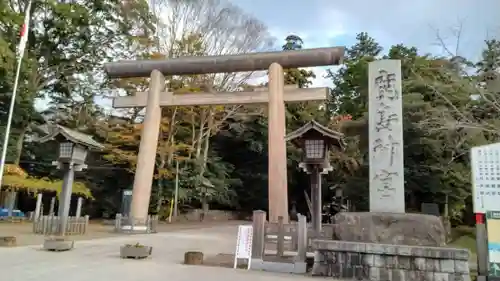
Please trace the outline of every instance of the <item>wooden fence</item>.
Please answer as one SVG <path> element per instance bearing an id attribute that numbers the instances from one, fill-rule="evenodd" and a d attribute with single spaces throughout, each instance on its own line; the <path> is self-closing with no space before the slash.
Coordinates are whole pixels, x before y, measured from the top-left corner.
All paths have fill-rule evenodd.
<path id="1" fill-rule="evenodd" d="M 37 234 L 48 235 L 55 235 L 60 233 L 61 219 L 60 217 L 52 215 L 48 216 L 41 216 L 37 219 L 33 221 L 33 233 Z M 65 235 L 82 235 L 86 234 L 88 228 L 89 222 L 89 215 L 82 217 L 69 217 L 66 224 L 66 228 Z"/>
<path id="2" fill-rule="evenodd" d="M 115 220 L 115 232 L 135 232 L 156 233 L 159 219 L 159 215 L 148 215 L 146 221 L 140 221 L 133 219 L 133 220 L 128 217 L 121 214 L 117 214 Z"/>
<path id="3" fill-rule="evenodd" d="M 323 224 L 321 233 L 316 233 L 307 223 L 306 217 L 298 214 L 298 222 L 293 222 L 286 224 L 283 223 L 283 218 L 280 217 L 278 223 L 271 223 L 266 221 L 266 212 L 262 211 L 254 211 L 253 218 L 253 233 L 252 258 L 261 259 L 266 251 L 275 251 L 277 256 L 281 257 L 285 256 L 285 252 L 297 252 L 297 259 L 305 261 L 305 254 L 311 250 L 311 239 L 321 238 L 329 240 L 333 238 L 334 225 L 330 224 Z"/>

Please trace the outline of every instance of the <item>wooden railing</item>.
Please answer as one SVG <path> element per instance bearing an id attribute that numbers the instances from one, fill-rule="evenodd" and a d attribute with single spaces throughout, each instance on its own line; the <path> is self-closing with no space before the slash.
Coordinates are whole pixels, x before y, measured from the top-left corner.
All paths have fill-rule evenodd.
<path id="1" fill-rule="evenodd" d="M 298 214 L 298 222 L 294 222 L 287 224 L 283 223 L 283 218 L 280 217 L 277 223 L 271 223 L 266 221 L 266 212 L 262 211 L 254 211 L 253 218 L 253 233 L 252 258 L 262 259 L 266 250 L 271 251 L 275 251 L 277 256 L 283 257 L 286 251 L 293 252 L 297 252 L 298 261 L 305 261 L 306 253 L 310 251 L 311 239 L 318 238 L 333 239 L 334 225 L 328 224 L 323 224 L 321 233 L 316 234 L 313 229 L 308 226 L 306 217 L 302 215 Z"/>
<path id="2" fill-rule="evenodd" d="M 131 219 L 128 217 L 118 213 L 115 219 L 115 232 L 139 232 L 152 233 L 156 233 L 159 219 L 158 215 L 148 215 L 146 221 L 140 221 L 135 219 Z M 145 226 L 145 229 L 141 229 Z"/>
<path id="3" fill-rule="evenodd" d="M 48 235 L 56 235 L 60 233 L 61 221 L 61 217 L 50 215 L 52 216 L 42 216 L 34 220 L 33 221 L 33 233 L 37 234 Z M 87 232 L 89 221 L 89 215 L 82 217 L 68 217 L 66 225 L 65 235 L 83 235 Z"/>

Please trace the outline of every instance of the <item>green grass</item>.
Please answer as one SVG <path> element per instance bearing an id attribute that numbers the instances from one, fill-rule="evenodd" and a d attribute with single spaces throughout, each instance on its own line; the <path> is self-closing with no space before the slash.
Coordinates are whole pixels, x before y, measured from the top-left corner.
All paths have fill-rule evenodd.
<path id="1" fill-rule="evenodd" d="M 476 242 L 475 227 L 470 227 L 461 226 L 456 228 L 452 229 L 451 234 L 451 240 L 448 244 L 449 247 L 460 248 L 464 248 L 469 250 L 471 254 L 469 260 L 469 262 L 475 263 L 477 259 L 476 252 Z M 470 274 L 472 280 L 477 280 L 477 272 L 471 269 Z"/>
<path id="2" fill-rule="evenodd" d="M 466 227 L 463 226 L 452 229 L 451 237 L 451 241 L 447 244 L 452 247 L 463 248 L 469 249 L 474 255 L 476 252 L 476 247 L 475 228 L 473 227 Z"/>

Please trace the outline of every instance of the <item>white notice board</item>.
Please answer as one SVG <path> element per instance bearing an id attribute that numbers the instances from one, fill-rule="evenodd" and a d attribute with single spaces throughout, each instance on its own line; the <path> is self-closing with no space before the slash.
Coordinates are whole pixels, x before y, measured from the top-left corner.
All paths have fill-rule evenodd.
<path id="1" fill-rule="evenodd" d="M 500 143 L 495 144 L 475 147 L 471 149 L 471 157 L 473 204 L 474 213 L 481 213 L 485 214 L 488 211 L 500 211 L 500 184 Z"/>
<path id="2" fill-rule="evenodd" d="M 236 244 L 236 248 L 234 262 L 234 268 L 238 267 L 237 266 L 238 259 L 247 259 L 248 261 L 247 265 L 247 269 L 249 269 L 251 264 L 252 246 L 253 234 L 253 229 L 252 225 L 239 225 L 237 239 Z"/>

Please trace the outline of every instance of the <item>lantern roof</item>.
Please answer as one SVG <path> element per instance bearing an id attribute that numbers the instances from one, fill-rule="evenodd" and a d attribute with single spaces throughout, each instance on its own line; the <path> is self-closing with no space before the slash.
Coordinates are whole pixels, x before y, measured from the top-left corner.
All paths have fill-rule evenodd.
<path id="1" fill-rule="evenodd" d="M 61 136 L 67 140 L 76 144 L 79 144 L 88 148 L 89 149 L 95 149 L 99 150 L 104 148 L 104 146 L 93 139 L 92 136 L 70 129 L 60 125 L 54 124 L 49 124 L 47 130 L 47 135 L 38 139 L 37 142 L 43 143 L 48 141 L 55 140 L 59 136 Z"/>
<path id="2" fill-rule="evenodd" d="M 300 128 L 290 133 L 285 136 L 285 141 L 291 141 L 295 144 L 301 146 L 302 140 L 311 136 L 322 137 L 330 144 L 338 147 L 343 150 L 345 147 L 344 135 L 341 133 L 334 130 L 330 129 L 314 120 L 312 120 Z"/>

